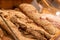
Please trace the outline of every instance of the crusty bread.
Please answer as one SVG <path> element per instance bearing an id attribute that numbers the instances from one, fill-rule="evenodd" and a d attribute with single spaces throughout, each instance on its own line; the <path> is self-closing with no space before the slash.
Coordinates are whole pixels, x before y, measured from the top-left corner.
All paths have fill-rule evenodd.
<path id="1" fill-rule="evenodd" d="M 4 31 L 1 27 L 0 29 L 0 40 L 13 40 L 12 36 L 8 35 L 5 30 Z"/>
<path id="2" fill-rule="evenodd" d="M 35 21 L 37 24 L 42 26 L 45 30 L 51 34 L 56 34 L 58 32 L 60 32 L 60 31 L 49 22 L 48 21 L 48 20 L 43 19 L 39 16 L 41 16 L 34 6 L 33 6 L 30 4 L 22 4 L 19 6 L 24 13 L 25 11 L 25 14 Z"/>
<path id="3" fill-rule="evenodd" d="M 17 38 L 20 40 L 23 40 L 26 39 L 26 40 L 34 40 L 29 38 L 26 38 L 23 35 L 21 35 L 21 32 L 18 30 L 18 28 L 16 27 L 16 25 L 14 25 L 8 18 L 5 18 L 5 16 L 7 15 L 7 17 L 11 18 L 13 16 L 10 14 L 9 13 L 7 14 L 7 11 L 5 15 L 3 15 L 4 14 L 3 11 L 2 14 L 1 14 L 2 16 L 4 18 L 7 23 L 7 24 L 3 21 L 3 19 L 0 17 L 0 24 L 3 29 L 4 29 L 10 34 L 14 37 L 13 33 L 15 34 Z M 9 27 L 12 29 L 10 30 Z M 12 33 L 11 30 L 14 32 Z M 8 25 L 10 26 L 8 27 Z M 4 11 L 5 12 L 5 11 Z M 9 15 L 8 15 L 9 14 Z M 16 38 L 15 39 L 16 39 Z"/>
<path id="4" fill-rule="evenodd" d="M 16 21 L 21 23 L 27 26 L 27 28 L 32 28 L 33 30 L 36 30 L 40 32 L 38 34 L 41 34 L 47 37 L 49 39 L 51 38 L 51 35 L 45 31 L 44 29 L 38 26 L 33 22 L 34 21 L 28 18 L 25 14 L 22 13 L 22 12 L 19 12 L 19 11 L 14 11 L 14 10 L 5 10 L 2 12 L 2 14 L 1 14 L 4 17 L 4 19 L 6 19 L 7 23 L 10 25 L 11 28 L 15 28 L 16 24 L 12 24 L 13 23 L 13 20 L 16 23 L 15 21 L 17 20 L 14 20 L 15 18 L 14 18 L 14 15 L 17 18 L 18 21 Z M 8 28 L 6 28 L 6 26 L 4 27 L 3 26 L 6 24 L 3 25 L 2 27 L 7 30 L 10 33 L 10 31 L 8 30 Z M 16 29 L 19 28 L 18 25 Z M 1 26 L 3 22 L 1 22 Z M 14 29 L 11 30 L 15 31 Z M 20 38 L 17 36 L 18 38 Z M 14 26 L 15 25 L 15 26 Z M 13 27 L 12 26 L 13 26 Z M 17 30 L 16 30 L 17 31 Z M 15 32 L 14 32 L 15 33 Z M 18 33 L 19 33 L 19 32 Z M 17 34 L 16 34 L 17 35 Z"/>
<path id="5" fill-rule="evenodd" d="M 50 22 L 48 20 L 41 18 L 42 15 L 41 14 L 39 14 L 39 12 L 38 12 L 35 7 L 32 6 L 31 4 L 21 4 L 19 7 L 21 8 L 21 11 L 16 11 L 16 10 L 0 10 L 0 24 L 2 29 L 2 28 L 7 31 L 11 35 L 14 37 L 14 39 L 16 40 L 16 37 L 17 37 L 18 40 L 52 40 L 52 39 L 54 40 L 54 37 L 57 37 L 59 33 L 60 34 L 59 32 L 60 32 L 60 30 L 56 27 Z M 9 29 L 10 26 L 11 30 Z M 14 32 L 12 33 L 11 30 Z M 14 36 L 13 33 L 16 35 Z M 23 11 L 23 12 L 20 12 Z M 4 39 L 5 37 L 3 38 Z M 3 16 L 1 17 L 1 16 Z M 15 37 L 15 36 L 17 36 Z M 6 23 L 7 23 L 7 24 Z"/>

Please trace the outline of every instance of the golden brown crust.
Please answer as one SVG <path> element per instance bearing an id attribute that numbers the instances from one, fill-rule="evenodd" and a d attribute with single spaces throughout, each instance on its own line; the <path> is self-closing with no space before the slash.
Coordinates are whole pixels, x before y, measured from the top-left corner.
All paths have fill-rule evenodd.
<path id="1" fill-rule="evenodd" d="M 40 14 L 39 13 L 36 9 L 35 7 L 30 4 L 22 4 L 19 6 L 24 13 L 25 11 L 25 14 L 35 21 L 37 24 L 42 26 L 45 30 L 51 34 L 57 34 L 55 33 L 60 32 L 57 28 L 56 28 L 49 22 L 47 22 L 49 21 L 41 18 L 40 19 Z"/>
<path id="2" fill-rule="evenodd" d="M 6 32 L 6 31 L 1 28 L 0 29 L 0 40 L 13 40 L 12 36 L 9 36 Z"/>
<path id="3" fill-rule="evenodd" d="M 13 22 L 11 22 L 11 20 L 15 22 L 16 20 L 14 21 L 15 18 L 13 17 L 16 16 L 16 17 L 22 24 L 26 25 L 28 28 L 32 28 L 34 30 L 40 31 L 40 32 L 42 35 L 45 35 L 49 39 L 51 38 L 51 35 L 48 33 L 42 28 L 38 26 L 33 22 L 34 21 L 28 18 L 26 15 L 23 14 L 23 13 L 17 11 L 14 11 L 14 10 L 9 10 L 9 11 L 6 11 L 6 12 L 4 11 L 3 14 L 1 14 L 4 17 L 4 19 L 6 19 L 7 23 L 10 25 L 11 28 L 13 28 L 14 27 L 15 28 L 15 26 L 12 25 L 15 25 L 15 24 L 12 24 Z M 5 24 L 2 27 L 7 30 L 8 28 L 7 29 L 3 27 Z M 1 22 L 1 26 L 3 22 Z M 8 30 L 9 33 L 11 32 Z M 16 30 L 13 30 L 13 31 L 16 31 Z M 9 14 L 9 13 L 11 13 Z M 13 13 L 15 13 L 13 14 Z M 5 12 L 5 13 L 4 12 Z M 10 22 L 11 22 L 11 23 Z M 13 26 L 13 27 L 12 27 Z M 18 27 L 17 27 L 18 28 Z M 16 35 L 17 35 L 17 34 Z M 19 38 L 19 37 L 18 38 Z"/>
<path id="4" fill-rule="evenodd" d="M 0 15 L 0 24 L 3 29 L 5 29 L 8 33 L 11 34 L 14 38 L 15 39 L 14 35 L 13 35 L 14 32 L 15 35 L 19 40 L 25 40 L 26 39 L 26 40 L 54 40 L 55 38 L 57 38 L 58 35 L 60 35 L 59 32 L 60 32 L 60 30 L 58 29 L 52 24 L 48 20 L 41 18 L 42 15 L 41 14 L 39 14 L 39 12 L 36 10 L 36 8 L 29 4 L 22 4 L 19 6 L 22 9 L 23 13 L 21 11 L 15 11 L 15 10 L 0 10 L 1 13 L 3 13 Z M 3 40 L 4 40 L 4 38 L 6 38 L 6 40 L 8 40 L 9 38 L 5 37 L 4 35 Z M 12 29 L 10 30 L 8 27 L 8 26 Z M 13 33 L 11 32 L 11 30 L 13 31 Z M 3 16 L 1 17 L 1 16 Z M 3 20 L 3 19 L 5 19 Z M 4 21 L 4 20 L 6 20 Z M 6 23 L 5 22 L 6 21 Z M 6 23 L 8 23 L 6 24 Z M 3 17 L 3 18 L 2 17 Z M 3 35 L 3 34 L 2 34 Z"/>

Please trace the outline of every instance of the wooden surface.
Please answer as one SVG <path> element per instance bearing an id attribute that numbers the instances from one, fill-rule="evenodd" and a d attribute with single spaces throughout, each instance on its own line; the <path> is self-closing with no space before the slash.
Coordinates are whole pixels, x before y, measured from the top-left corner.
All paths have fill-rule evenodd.
<path id="1" fill-rule="evenodd" d="M 0 8 L 9 9 L 10 9 L 14 6 L 16 6 L 22 3 L 29 3 L 33 0 L 0 0 Z"/>

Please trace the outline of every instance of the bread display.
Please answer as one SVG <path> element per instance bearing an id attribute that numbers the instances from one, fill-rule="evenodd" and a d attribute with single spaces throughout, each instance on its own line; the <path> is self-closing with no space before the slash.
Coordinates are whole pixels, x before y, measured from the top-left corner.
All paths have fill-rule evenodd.
<path id="1" fill-rule="evenodd" d="M 60 23 L 60 21 L 59 21 L 60 19 L 57 17 L 52 15 L 49 19 L 46 19 L 46 17 L 48 17 L 48 16 L 46 16 L 47 14 L 40 14 L 37 9 L 33 5 L 25 3 L 19 5 L 19 7 L 14 10 L 11 9 L 11 10 L 5 10 L 5 9 L 2 9 L 0 10 L 0 38 L 1 40 L 60 40 L 60 29 L 58 28 L 60 26 L 59 22 Z M 53 18 L 54 18 L 54 21 L 53 21 Z M 53 22 L 55 22 L 54 25 Z M 58 19 L 57 21 L 56 19 Z M 50 16 L 50 15 L 49 15 Z M 52 17 L 52 18 L 51 18 Z M 51 19 L 51 20 L 50 19 Z M 57 23 L 56 23 L 57 22 Z M 56 25 L 55 24 L 56 24 Z M 58 25 L 58 26 L 57 26 Z"/>
<path id="2" fill-rule="evenodd" d="M 25 11 L 25 14 L 35 21 L 37 24 L 42 26 L 45 30 L 51 34 L 55 34 L 55 33 L 59 32 L 57 28 L 56 28 L 49 22 L 47 22 L 49 21 L 42 18 L 41 17 L 41 16 L 37 10 L 36 9 L 36 8 L 31 5 L 27 4 L 21 4 L 20 7 L 21 8 L 24 13 Z"/>

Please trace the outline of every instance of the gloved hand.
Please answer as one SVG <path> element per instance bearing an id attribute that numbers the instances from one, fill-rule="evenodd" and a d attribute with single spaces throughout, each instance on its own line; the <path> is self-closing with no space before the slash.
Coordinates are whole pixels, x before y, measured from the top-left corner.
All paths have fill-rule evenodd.
<path id="1" fill-rule="evenodd" d="M 51 21 L 51 25 L 52 24 L 56 27 L 60 29 L 60 17 L 54 15 L 48 14 L 41 14 L 41 18 L 48 20 L 50 23 Z"/>

